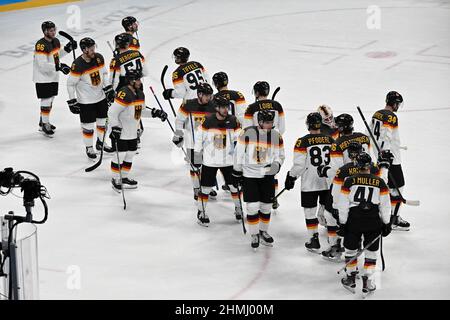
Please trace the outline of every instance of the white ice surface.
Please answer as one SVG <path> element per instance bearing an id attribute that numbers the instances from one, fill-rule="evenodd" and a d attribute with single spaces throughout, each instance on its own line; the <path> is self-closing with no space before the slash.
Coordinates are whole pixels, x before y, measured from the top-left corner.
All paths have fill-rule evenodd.
<path id="1" fill-rule="evenodd" d="M 346 110 L 354 116 L 357 130 L 365 130 L 354 106 L 360 105 L 368 117 L 383 106 L 385 94 L 391 90 L 398 90 L 405 99 L 404 108 L 398 113 L 402 143 L 409 148 L 402 153 L 406 181 L 405 198 L 421 200 L 421 207 L 403 207 L 400 214 L 412 224 L 411 232 L 394 233 L 383 241 L 387 270 L 376 274 L 378 289 L 372 299 L 450 299 L 450 239 L 448 230 L 450 209 L 446 200 L 450 183 L 447 125 L 450 119 L 449 1 L 368 1 L 364 0 L 318 1 L 124 1 L 80 1 L 83 32 L 75 37 L 90 36 L 98 42 L 98 50 L 109 61 L 112 55 L 105 42 L 121 31 L 120 20 L 124 15 L 135 15 L 141 23 L 139 34 L 144 55 L 148 58 L 151 76 L 144 81 L 161 93 L 160 73 L 165 63 L 173 70 L 172 50 L 182 44 L 190 49 L 192 59 L 201 61 L 211 74 L 224 70 L 230 75 L 230 88 L 241 90 L 250 102 L 252 85 L 259 80 L 267 80 L 273 87 L 282 86 L 277 98 L 286 109 L 287 127 L 285 138 L 287 158 L 279 176 L 281 184 L 292 163 L 292 148 L 296 139 L 306 133 L 304 120 L 307 113 L 323 103 L 329 104 L 337 114 Z M 262 247 L 255 254 L 250 248 L 250 240 L 234 220 L 232 202 L 220 191 L 218 202 L 210 202 L 208 209 L 212 222 L 208 229 L 197 225 L 190 181 L 180 152 L 172 146 L 170 128 L 158 121 L 146 118 L 142 148 L 133 163 L 132 176 L 139 181 L 139 189 L 127 192 L 128 209 L 123 211 L 121 198 L 110 186 L 109 158 L 93 173 L 85 173 L 83 169 L 92 164 L 86 159 L 77 116 L 70 113 L 66 104 L 67 94 L 63 75 L 51 118 L 57 129 L 54 139 L 47 139 L 37 132 L 39 106 L 32 80 L 32 45 L 41 36 L 40 23 L 51 18 L 61 30 L 66 30 L 67 5 L 53 6 L 0 14 L 0 33 L 2 41 L 0 57 L 0 169 L 8 166 L 37 173 L 51 194 L 49 221 L 39 228 L 40 298 L 50 299 L 357 299 L 341 287 L 336 271 L 342 265 L 324 261 L 304 249 L 307 238 L 303 212 L 299 204 L 299 187 L 282 195 L 278 214 L 272 217 L 270 232 L 276 240 L 273 248 Z M 374 4 L 381 8 L 381 30 L 371 30 L 366 27 L 367 7 Z M 81 290 L 69 290 L 67 268 L 78 265 L 81 271 Z M 11 196 L 0 198 L 1 215 L 9 210 L 22 211 L 21 200 Z M 386 58 L 369 58 L 370 52 L 392 52 L 394 56 Z M 156 106 L 150 91 L 146 89 L 147 105 Z M 321 228 L 321 244 L 326 247 L 325 229 Z M 70 55 L 62 60 L 70 65 L 72 59 Z"/>

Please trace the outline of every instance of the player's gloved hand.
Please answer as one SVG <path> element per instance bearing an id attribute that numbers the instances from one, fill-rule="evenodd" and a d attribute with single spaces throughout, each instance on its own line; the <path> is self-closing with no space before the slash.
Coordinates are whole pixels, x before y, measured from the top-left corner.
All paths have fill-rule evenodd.
<path id="1" fill-rule="evenodd" d="M 80 107 L 77 101 L 77 99 L 70 99 L 72 100 L 68 100 L 67 103 L 71 112 L 74 114 L 80 114 Z"/>
<path id="2" fill-rule="evenodd" d="M 290 176 L 290 172 L 288 172 L 286 176 L 285 183 L 285 188 L 286 190 L 290 190 L 294 188 L 295 184 L 295 182 L 297 178 L 295 177 Z"/>
<path id="3" fill-rule="evenodd" d="M 174 97 L 172 97 L 172 91 L 173 93 L 174 89 L 167 89 L 165 90 L 164 90 L 162 94 L 163 94 L 164 99 L 168 100 Z"/>
<path id="4" fill-rule="evenodd" d="M 112 85 L 109 85 L 105 87 L 104 86 L 103 90 L 106 96 L 106 99 L 109 104 L 110 104 L 114 101 L 115 95 L 114 88 L 113 90 Z"/>
<path id="5" fill-rule="evenodd" d="M 60 71 L 64 74 L 66 75 L 70 73 L 71 68 L 67 65 L 63 63 L 60 63 L 57 67 L 56 71 Z"/>
<path id="6" fill-rule="evenodd" d="M 392 231 L 392 227 L 390 223 L 386 224 L 383 224 L 382 229 L 382 236 L 384 237 L 388 236 L 391 232 Z"/>
<path id="7" fill-rule="evenodd" d="M 381 167 L 388 169 L 392 164 L 394 157 L 394 156 L 390 150 L 383 150 L 379 153 L 378 158 L 378 166 Z"/>
<path id="8" fill-rule="evenodd" d="M 345 236 L 345 232 L 346 224 L 338 224 L 339 229 L 337 230 L 336 234 L 341 237 L 344 237 Z"/>
<path id="9" fill-rule="evenodd" d="M 151 110 L 151 114 L 153 118 L 160 118 L 163 123 L 167 118 L 168 117 L 167 113 L 162 110 L 161 110 L 154 108 Z"/>
<path id="10" fill-rule="evenodd" d="M 243 178 L 243 174 L 242 171 L 237 171 L 233 169 L 232 174 L 232 185 L 236 188 L 237 188 L 241 185 L 242 185 Z"/>
<path id="11" fill-rule="evenodd" d="M 110 135 L 110 138 L 114 140 L 119 140 L 121 135 L 122 130 L 123 129 L 117 126 L 113 126 L 115 127 L 112 127 Z"/>
<path id="12" fill-rule="evenodd" d="M 276 175 L 280 170 L 280 163 L 279 163 L 276 161 L 275 161 L 269 165 L 266 166 L 266 174 L 264 175 Z"/>
<path id="13" fill-rule="evenodd" d="M 78 46 L 77 42 L 74 40 L 72 41 L 71 41 L 64 46 L 64 50 L 68 53 L 69 53 L 73 50 L 76 50 Z"/>
<path id="14" fill-rule="evenodd" d="M 317 172 L 319 177 L 328 177 L 327 172 L 330 168 L 330 166 L 324 165 L 319 165 L 317 168 Z"/>
<path id="15" fill-rule="evenodd" d="M 180 148 L 181 146 L 182 148 L 183 141 L 183 137 L 181 136 L 174 135 L 172 141 L 176 146 Z"/>

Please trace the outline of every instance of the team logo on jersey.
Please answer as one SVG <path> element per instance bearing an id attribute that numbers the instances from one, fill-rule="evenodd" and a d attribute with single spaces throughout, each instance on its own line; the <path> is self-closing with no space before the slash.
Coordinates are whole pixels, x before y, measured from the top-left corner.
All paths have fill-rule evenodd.
<path id="1" fill-rule="evenodd" d="M 257 163 L 261 163 L 265 162 L 268 154 L 268 148 L 260 146 L 256 146 L 255 149 L 254 155 L 254 159 Z"/>
<path id="2" fill-rule="evenodd" d="M 201 125 L 202 125 L 205 120 L 205 116 L 195 116 L 194 119 L 194 123 L 195 123 L 194 125 L 196 129 Z"/>
<path id="3" fill-rule="evenodd" d="M 100 74 L 99 71 L 95 71 L 95 72 L 90 73 L 91 82 L 93 86 L 98 86 L 101 82 Z"/>
<path id="4" fill-rule="evenodd" d="M 213 139 L 214 147 L 217 149 L 224 149 L 226 145 L 226 134 L 215 134 Z"/>
<path id="5" fill-rule="evenodd" d="M 140 120 L 143 106 L 141 105 L 136 105 L 135 108 L 134 118 L 137 120 Z"/>

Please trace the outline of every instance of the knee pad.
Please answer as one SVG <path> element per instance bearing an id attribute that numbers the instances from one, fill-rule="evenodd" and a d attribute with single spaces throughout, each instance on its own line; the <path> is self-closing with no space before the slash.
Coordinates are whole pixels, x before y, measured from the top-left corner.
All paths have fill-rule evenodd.
<path id="1" fill-rule="evenodd" d="M 315 208 L 304 208 L 305 218 L 306 219 L 315 219 L 316 217 L 317 207 L 313 207 Z"/>
<path id="2" fill-rule="evenodd" d="M 377 258 L 377 252 L 379 251 L 374 251 L 366 250 L 365 253 L 365 258 L 368 259 L 376 260 Z"/>
<path id="3" fill-rule="evenodd" d="M 356 255 L 358 251 L 359 250 L 350 250 L 346 248 L 345 249 L 345 256 L 348 257 L 352 257 L 356 256 Z"/>
<path id="4" fill-rule="evenodd" d="M 41 99 L 41 106 L 44 107 L 51 107 L 54 99 L 54 97 L 49 97 L 51 98 L 45 98 Z"/>
<path id="5" fill-rule="evenodd" d="M 271 212 L 272 207 L 272 203 L 264 203 L 260 202 L 260 210 L 261 212 L 266 214 Z"/>
<path id="6" fill-rule="evenodd" d="M 260 202 L 248 202 L 247 204 L 246 202 L 246 207 L 248 214 L 253 215 L 254 215 L 258 214 L 260 206 Z"/>
<path id="7" fill-rule="evenodd" d="M 81 125 L 82 129 L 83 129 L 87 131 L 94 131 L 95 126 L 95 122 L 91 122 L 93 123 L 82 123 Z"/>

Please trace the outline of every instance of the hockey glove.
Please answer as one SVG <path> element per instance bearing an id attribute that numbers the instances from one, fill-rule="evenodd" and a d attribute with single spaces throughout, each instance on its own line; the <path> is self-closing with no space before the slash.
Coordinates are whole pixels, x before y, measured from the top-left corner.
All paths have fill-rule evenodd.
<path id="1" fill-rule="evenodd" d="M 74 40 L 72 41 L 71 41 L 64 46 L 64 50 L 68 53 L 70 53 L 72 50 L 76 50 L 78 46 L 76 41 Z"/>
<path id="2" fill-rule="evenodd" d="M 232 183 L 235 188 L 239 188 L 240 185 L 242 185 L 243 177 L 243 175 L 241 171 L 237 171 L 233 169 L 232 174 Z"/>
<path id="3" fill-rule="evenodd" d="M 383 150 L 379 153 L 378 160 L 378 166 L 381 167 L 388 169 L 389 169 L 390 165 L 392 165 L 392 164 L 394 157 L 390 150 Z"/>
<path id="4" fill-rule="evenodd" d="M 105 87 L 104 86 L 103 90 L 106 96 L 106 99 L 109 104 L 111 104 L 114 100 L 115 97 L 115 93 L 112 87 L 112 85 L 109 85 Z"/>
<path id="5" fill-rule="evenodd" d="M 345 236 L 345 232 L 346 224 L 339 224 L 339 228 L 336 233 L 339 237 L 343 237 Z"/>
<path id="6" fill-rule="evenodd" d="M 297 178 L 295 177 L 290 176 L 289 172 L 288 171 L 285 181 L 285 188 L 286 190 L 290 190 L 294 188 L 295 184 L 295 182 Z"/>
<path id="7" fill-rule="evenodd" d="M 392 231 L 392 227 L 390 223 L 386 224 L 383 224 L 382 229 L 382 236 L 384 237 L 388 236 L 391 232 Z"/>
<path id="8" fill-rule="evenodd" d="M 317 172 L 319 177 L 326 177 L 326 178 L 328 177 L 327 172 L 330 168 L 330 166 L 324 165 L 319 165 L 317 168 Z"/>
<path id="9" fill-rule="evenodd" d="M 266 166 L 266 174 L 264 175 L 276 175 L 280 170 L 280 164 L 277 162 L 275 161 L 271 164 Z"/>
<path id="10" fill-rule="evenodd" d="M 70 73 L 71 68 L 67 65 L 63 63 L 62 63 L 58 66 L 57 67 L 57 71 L 61 71 L 62 73 L 66 75 Z"/>
<path id="11" fill-rule="evenodd" d="M 183 137 L 175 135 L 174 136 L 172 140 L 172 141 L 177 147 L 181 148 L 183 144 Z"/>
<path id="12" fill-rule="evenodd" d="M 167 113 L 162 110 L 157 109 L 153 108 L 151 111 L 151 114 L 153 118 L 160 118 L 163 123 L 167 118 L 168 117 Z"/>
<path id="13" fill-rule="evenodd" d="M 173 98 L 172 95 L 172 91 L 173 93 L 174 89 L 167 89 L 163 91 L 163 95 L 164 99 L 168 100 L 172 98 Z"/>
<path id="14" fill-rule="evenodd" d="M 110 138 L 113 140 L 119 140 L 121 135 L 122 129 L 122 128 L 115 126 L 111 128 Z"/>
<path id="15" fill-rule="evenodd" d="M 67 103 L 71 112 L 74 114 L 80 114 L 80 107 L 77 101 L 77 99 L 70 99 L 72 100 L 68 100 Z"/>

